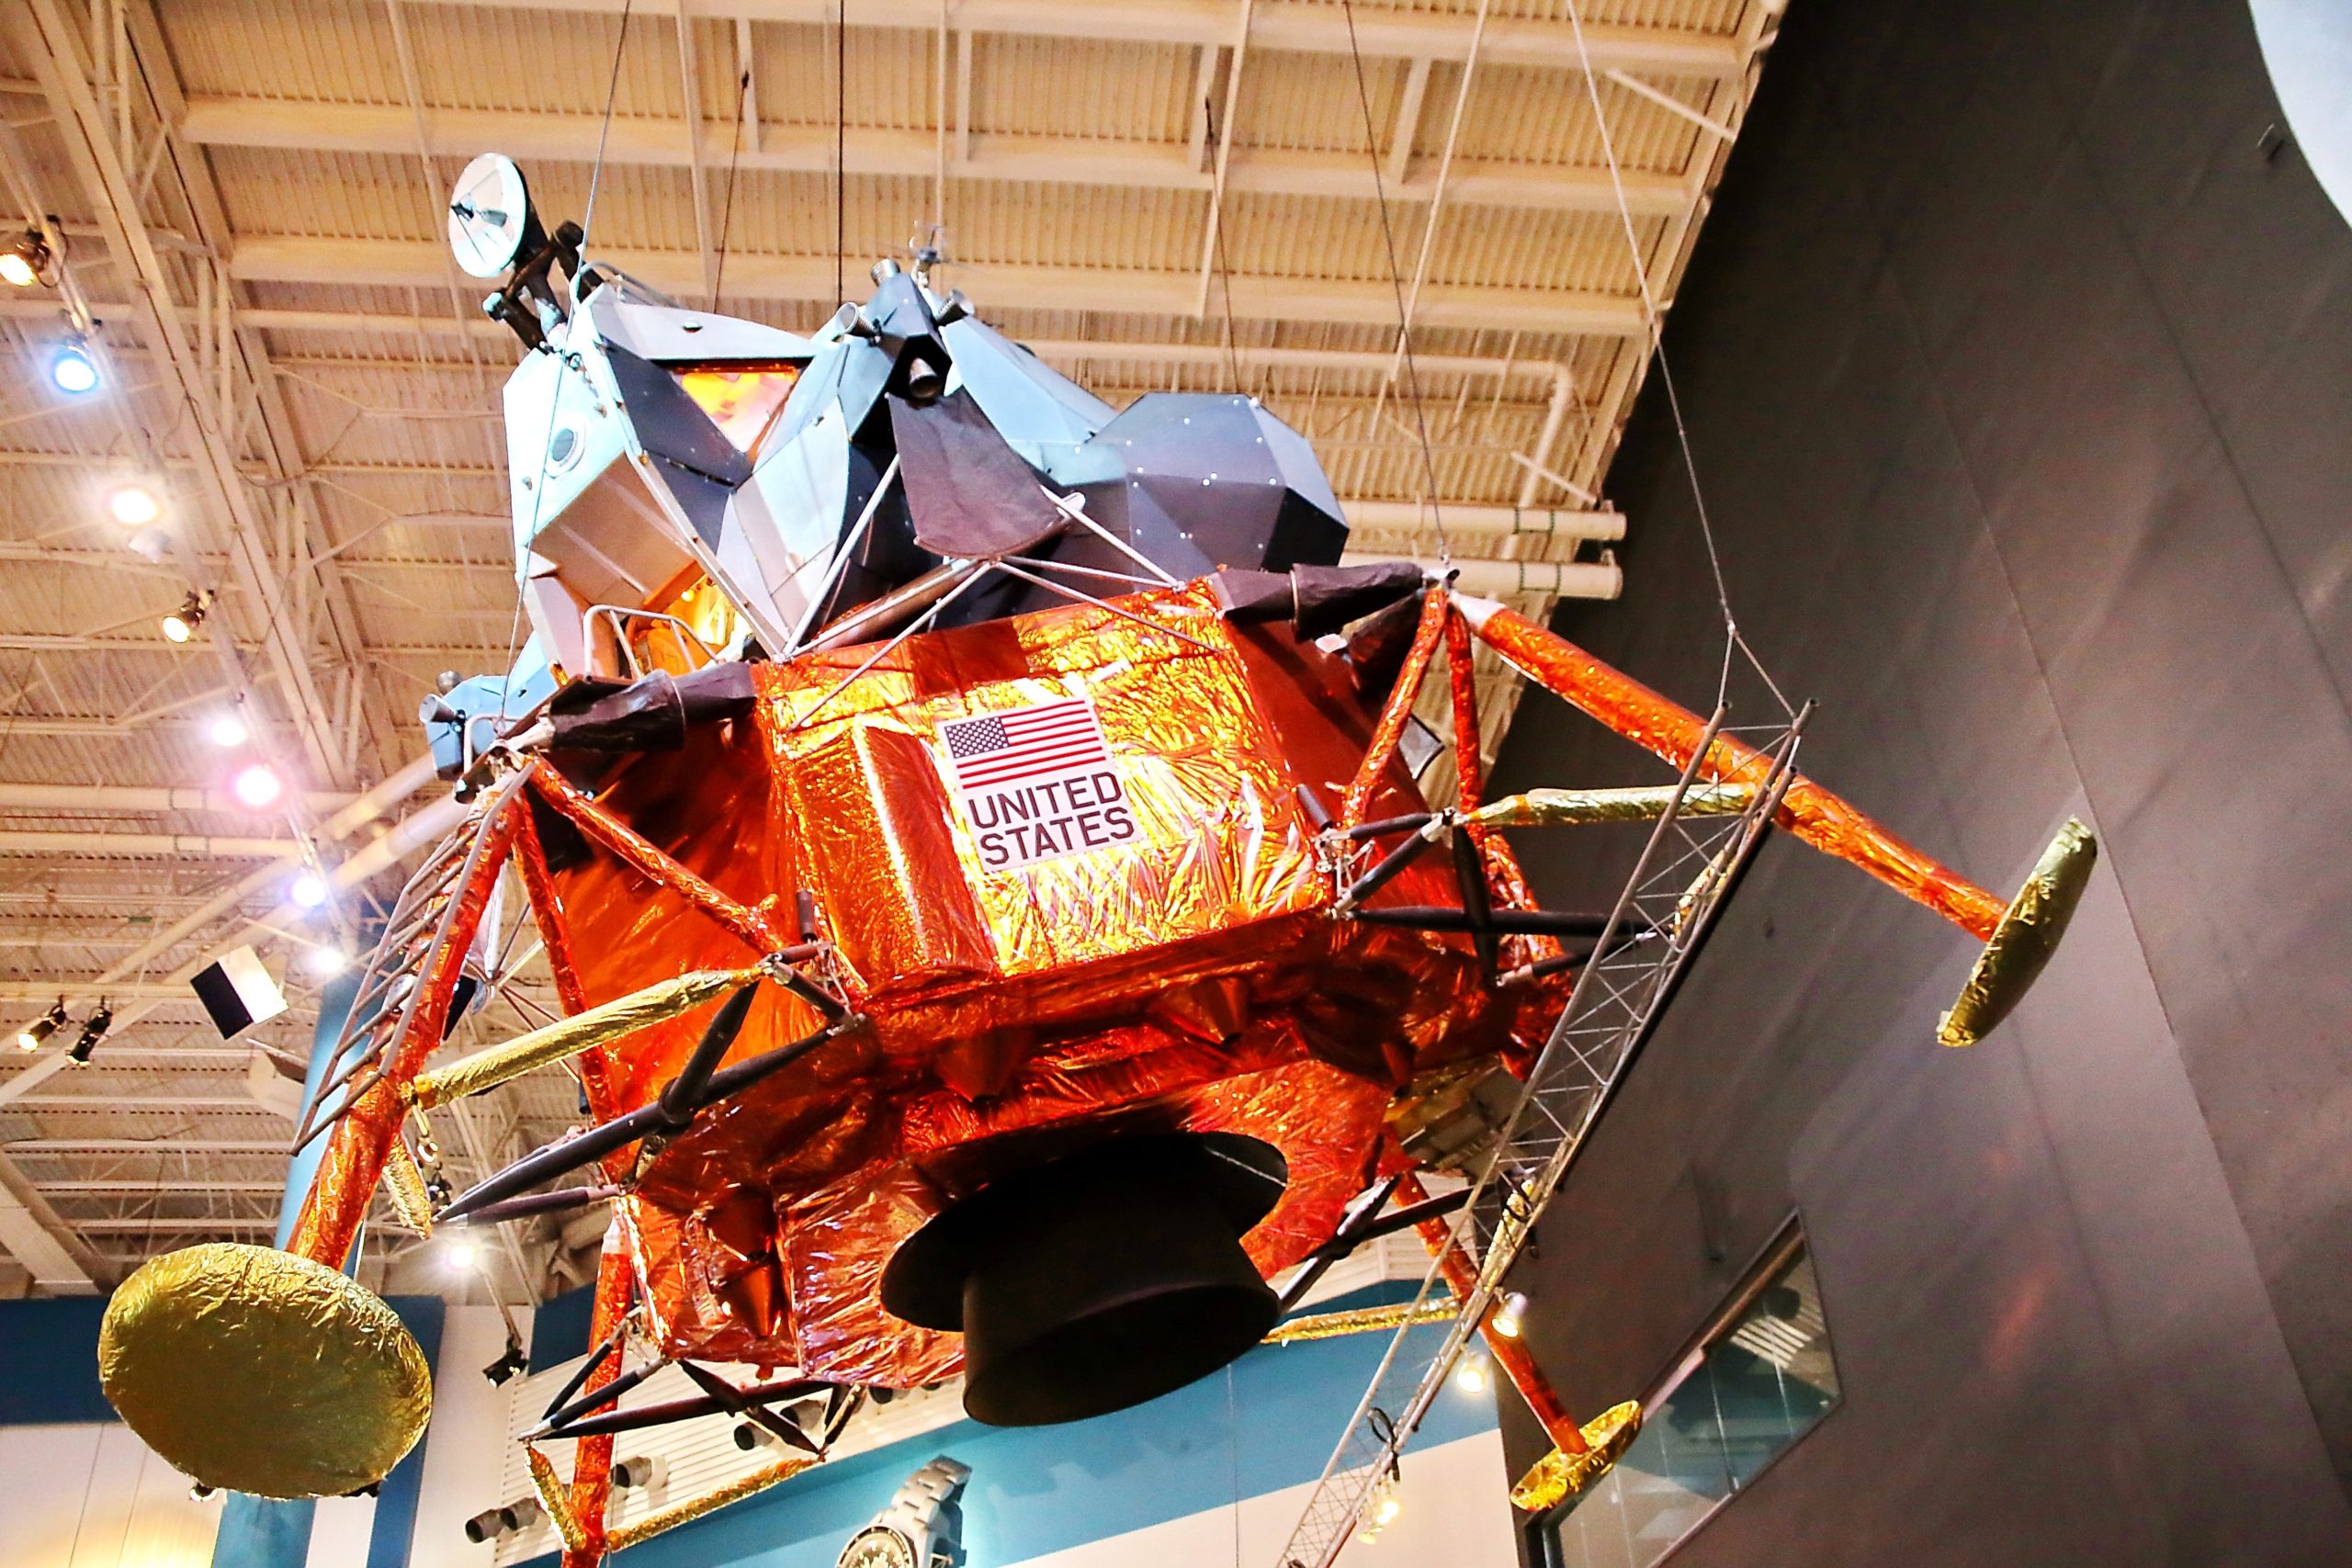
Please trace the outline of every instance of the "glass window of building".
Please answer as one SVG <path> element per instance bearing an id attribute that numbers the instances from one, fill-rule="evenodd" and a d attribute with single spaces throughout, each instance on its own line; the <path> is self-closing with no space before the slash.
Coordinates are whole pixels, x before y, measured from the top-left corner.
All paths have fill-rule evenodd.
<path id="1" fill-rule="evenodd" d="M 1724 1315 L 1650 1400 L 1642 1433 L 1612 1471 L 1588 1492 L 1538 1523 L 1544 1568 L 1644 1568 L 1657 1562 L 1823 1417 L 1839 1395 L 1838 1374 L 1810 1258 L 1798 1233 L 1776 1247 L 1755 1277 L 1734 1296 Z"/>

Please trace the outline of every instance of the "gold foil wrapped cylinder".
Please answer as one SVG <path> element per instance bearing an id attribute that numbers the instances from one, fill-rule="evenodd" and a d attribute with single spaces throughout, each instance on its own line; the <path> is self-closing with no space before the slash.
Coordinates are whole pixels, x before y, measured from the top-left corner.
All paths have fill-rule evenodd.
<path id="1" fill-rule="evenodd" d="M 616 1551 L 639 1543 L 665 1530 L 687 1524 L 710 1513 L 763 1491 L 819 1463 L 818 1459 L 801 1456 L 782 1460 L 697 1496 L 658 1509 L 634 1523 L 611 1530 L 606 1542 L 608 1551 Z"/>
<path id="2" fill-rule="evenodd" d="M 547 1456 L 536 1447 L 526 1446 L 526 1460 L 535 1488 L 555 1530 L 564 1545 L 567 1556 L 583 1552 L 589 1544 L 586 1529 L 573 1509 L 565 1487 Z"/>
<path id="3" fill-rule="evenodd" d="M 1606 1410 L 1581 1428 L 1586 1446 L 1583 1452 L 1568 1453 L 1555 1448 L 1530 1468 L 1511 1489 L 1510 1499 L 1515 1506 L 1532 1513 L 1546 1510 L 1586 1489 L 1616 1463 L 1642 1428 L 1642 1410 L 1638 1402 L 1626 1402 Z"/>
<path id="4" fill-rule="evenodd" d="M 1470 814 L 1469 821 L 1491 827 L 1559 826 L 1605 822 L 1643 822 L 1658 820 L 1675 796 L 1677 785 L 1582 789 L 1541 788 L 1499 799 Z M 1755 797 L 1755 786 L 1743 784 L 1693 783 L 1685 795 L 1679 811 L 1679 816 L 1731 816 L 1745 811 Z"/>
<path id="5" fill-rule="evenodd" d="M 101 1383 L 111 1404 L 141 1438 L 170 1464 L 204 1484 L 274 1498 L 342 1495 L 380 1482 L 422 1436 L 431 1409 L 431 1372 L 422 1351 L 388 1303 L 335 1269 L 275 1248 L 218 1242 L 182 1249 L 147 1262 L 115 1291 L 102 1323 L 98 1349 Z"/>
<path id="6" fill-rule="evenodd" d="M 755 966 L 740 969 L 695 971 L 632 993 L 486 1049 L 415 1079 L 412 1090 L 414 1103 L 426 1109 L 485 1090 L 543 1066 L 552 1064 L 678 1015 L 761 976 L 763 971 Z"/>
<path id="7" fill-rule="evenodd" d="M 1971 1045 L 1996 1027 L 2021 999 L 2053 953 L 2081 898 L 2097 859 L 2097 842 L 2087 827 L 2071 818 L 2045 850 L 1979 956 L 1955 1004 L 1939 1021 L 1938 1042 L 1952 1048 Z"/>
<path id="8" fill-rule="evenodd" d="M 1264 1337 L 1262 1343 L 1273 1345 L 1310 1342 L 1360 1333 L 1394 1330 L 1404 1326 L 1452 1322 L 1461 1309 L 1451 1295 L 1418 1303 L 1407 1303 L 1338 1311 L 1294 1318 L 1279 1324 Z"/>
<path id="9" fill-rule="evenodd" d="M 423 1174 L 406 1143 L 396 1138 L 390 1147 L 385 1168 L 384 1180 L 387 1195 L 399 1220 L 421 1236 L 430 1237 L 434 1228 L 431 1201 Z"/>

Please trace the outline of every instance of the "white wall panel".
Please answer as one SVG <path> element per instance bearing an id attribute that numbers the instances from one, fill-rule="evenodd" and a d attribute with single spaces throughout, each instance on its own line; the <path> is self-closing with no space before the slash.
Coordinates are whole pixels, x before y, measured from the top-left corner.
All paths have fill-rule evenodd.
<path id="1" fill-rule="evenodd" d="M 1363 1568 L 1518 1568 L 1499 1430 L 1492 1430 L 1408 1454 L 1402 1466 L 1401 1514 L 1373 1543 L 1351 1546 L 1350 1557 Z M 1012 1564 L 976 1564 L 974 1568 L 1251 1568 L 1277 1561 L 1313 1487 L 1302 1485 L 1244 1498 L 1237 1506 L 1214 1508 Z"/>
<path id="2" fill-rule="evenodd" d="M 0 1427 L 0 1562 L 10 1568 L 204 1568 L 209 1562 L 220 1506 L 190 1499 L 187 1480 L 154 1455 L 123 1426 L 93 1424 Z"/>

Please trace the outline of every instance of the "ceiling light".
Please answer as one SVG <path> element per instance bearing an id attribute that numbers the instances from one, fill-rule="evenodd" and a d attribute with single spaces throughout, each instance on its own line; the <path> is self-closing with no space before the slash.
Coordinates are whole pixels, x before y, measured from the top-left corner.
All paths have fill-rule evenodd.
<path id="1" fill-rule="evenodd" d="M 76 1043 L 68 1051 L 69 1057 L 77 1064 L 86 1064 L 95 1047 L 102 1042 L 111 1025 L 113 1016 L 109 1006 L 102 1001 L 85 1021 Z"/>
<path id="2" fill-rule="evenodd" d="M 40 282 L 50 265 L 51 254 L 42 236 L 36 231 L 27 230 L 16 238 L 0 254 L 0 281 L 19 288 L 31 287 Z"/>
<path id="3" fill-rule="evenodd" d="M 214 745 L 225 749 L 232 749 L 243 745 L 249 737 L 247 727 L 240 715 L 231 712 L 218 716 L 211 720 L 207 729 L 208 738 Z"/>
<path id="4" fill-rule="evenodd" d="M 475 1242 L 469 1238 L 460 1236 L 449 1242 L 445 1250 L 446 1258 L 452 1269 L 460 1271 L 470 1270 L 475 1267 L 479 1254 Z"/>
<path id="5" fill-rule="evenodd" d="M 284 787 L 276 772 L 266 765 L 256 763 L 239 772 L 232 782 L 232 790 L 237 799 L 245 806 L 257 809 L 266 807 L 277 800 Z"/>
<path id="6" fill-rule="evenodd" d="M 1464 1393 L 1476 1393 L 1485 1392 L 1487 1386 L 1487 1368 L 1484 1357 L 1472 1353 L 1461 1357 L 1454 1372 L 1453 1380 L 1457 1387 Z"/>
<path id="7" fill-rule="evenodd" d="M 17 1035 L 17 1042 L 21 1050 L 35 1051 L 68 1021 L 63 1000 L 62 997 L 47 1012 L 26 1026 Z"/>
<path id="8" fill-rule="evenodd" d="M 176 644 L 187 644 L 204 622 L 209 611 L 209 596 L 193 589 L 187 592 L 180 607 L 162 619 L 161 629 L 168 640 Z"/>
<path id="9" fill-rule="evenodd" d="M 162 514 L 162 503 L 153 491 L 142 483 L 128 482 L 115 488 L 107 497 L 107 510 L 116 522 L 129 527 L 142 527 L 156 521 Z"/>
<path id="10" fill-rule="evenodd" d="M 306 950 L 302 961 L 306 972 L 318 980 L 329 979 L 343 972 L 349 963 L 349 955 L 337 945 L 318 945 Z"/>
<path id="11" fill-rule="evenodd" d="M 83 395 L 94 390 L 99 383 L 99 373 L 96 363 L 85 347 L 76 342 L 62 346 L 51 359 L 49 368 L 51 380 L 58 389 L 71 395 Z"/>
<path id="12" fill-rule="evenodd" d="M 1521 1336 L 1530 1304 L 1524 1293 L 1513 1292 L 1503 1298 L 1489 1320 L 1489 1326 L 1499 1336 L 1508 1339 L 1516 1339 Z"/>
<path id="13" fill-rule="evenodd" d="M 295 905 L 305 909 L 315 909 L 326 902 L 329 891 L 326 880 L 314 872 L 306 871 L 295 876 L 288 888 L 288 897 Z"/>

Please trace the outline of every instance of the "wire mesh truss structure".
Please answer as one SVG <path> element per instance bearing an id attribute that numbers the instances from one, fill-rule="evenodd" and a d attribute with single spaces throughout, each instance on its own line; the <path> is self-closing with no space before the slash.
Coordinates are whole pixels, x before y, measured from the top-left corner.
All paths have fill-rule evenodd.
<path id="1" fill-rule="evenodd" d="M 1599 1118 L 1653 1031 L 1768 832 L 1792 781 L 1803 714 L 1787 722 L 1740 734 L 1768 760 L 1770 771 L 1736 815 L 1686 813 L 1682 808 L 1695 784 L 1695 764 L 1685 771 L 1620 893 L 1601 935 L 1465 1202 L 1453 1221 L 1453 1242 L 1476 1266 L 1476 1287 L 1458 1300 L 1442 1341 L 1431 1351 L 1413 1325 L 1451 1293 L 1442 1252 L 1434 1255 L 1403 1327 L 1398 1328 L 1282 1553 L 1281 1568 L 1329 1568 L 1364 1521 L 1383 1476 L 1390 1474 L 1455 1363 L 1498 1298 L 1502 1283 Z M 1693 755 L 1705 758 L 1724 724 L 1720 710 Z"/>

